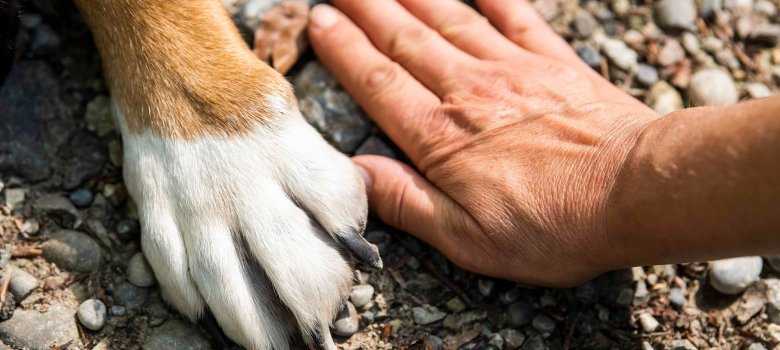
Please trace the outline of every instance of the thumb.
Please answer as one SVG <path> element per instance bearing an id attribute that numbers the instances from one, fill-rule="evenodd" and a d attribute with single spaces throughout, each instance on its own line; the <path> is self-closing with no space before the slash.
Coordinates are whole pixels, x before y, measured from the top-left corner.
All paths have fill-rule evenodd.
<path id="1" fill-rule="evenodd" d="M 451 247 L 449 230 L 444 227 L 450 226 L 447 218 L 459 214 L 459 208 L 447 195 L 410 167 L 398 161 L 382 156 L 363 155 L 352 158 L 365 178 L 369 203 L 373 211 L 387 224 L 407 232 L 444 251 Z"/>

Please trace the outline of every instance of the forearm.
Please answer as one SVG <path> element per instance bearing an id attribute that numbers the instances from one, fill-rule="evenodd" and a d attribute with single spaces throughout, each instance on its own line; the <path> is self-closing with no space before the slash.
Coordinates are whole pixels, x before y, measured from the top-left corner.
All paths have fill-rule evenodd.
<path id="1" fill-rule="evenodd" d="M 706 260 L 728 256 L 765 254 L 780 251 L 780 96 L 728 107 L 689 109 L 670 114 L 654 123 L 646 130 L 628 159 L 617 181 L 609 202 L 608 219 L 609 234 L 620 252 L 615 264 L 636 265 L 655 263 Z"/>

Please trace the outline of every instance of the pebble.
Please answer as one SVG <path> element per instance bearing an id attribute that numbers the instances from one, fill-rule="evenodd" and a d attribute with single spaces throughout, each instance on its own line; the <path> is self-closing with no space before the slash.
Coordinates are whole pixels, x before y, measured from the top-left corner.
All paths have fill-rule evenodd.
<path id="1" fill-rule="evenodd" d="M 656 23 L 662 28 L 670 30 L 691 30 L 695 29 L 695 24 L 697 13 L 696 5 L 694 0 L 662 0 L 656 3 L 655 12 Z"/>
<path id="2" fill-rule="evenodd" d="M 172 319 L 158 327 L 153 329 L 152 333 L 145 340 L 142 348 L 145 350 L 157 350 L 161 349 L 172 350 L 213 350 L 211 344 L 195 327 L 190 324 L 180 320 Z"/>
<path id="3" fill-rule="evenodd" d="M 30 235 L 37 235 L 40 229 L 40 223 L 35 219 L 31 219 L 24 221 L 21 228 L 22 232 L 27 234 Z"/>
<path id="4" fill-rule="evenodd" d="M 38 281 L 33 275 L 17 267 L 11 266 L 9 271 L 12 271 L 12 277 L 9 284 L 9 289 L 17 301 L 21 302 L 37 287 Z"/>
<path id="5" fill-rule="evenodd" d="M 82 302 L 77 311 L 77 316 L 82 325 L 88 329 L 95 331 L 100 330 L 105 325 L 107 318 L 107 309 L 103 302 L 97 299 L 89 299 L 83 302 Z"/>
<path id="6" fill-rule="evenodd" d="M 424 307 L 414 307 L 412 310 L 412 315 L 415 323 L 419 325 L 425 325 L 433 323 L 439 321 L 443 319 L 447 316 L 447 313 L 441 311 L 437 308 L 433 306 L 426 306 Z"/>
<path id="7" fill-rule="evenodd" d="M 355 307 L 361 307 L 371 302 L 374 292 L 374 287 L 367 284 L 357 285 L 352 287 L 349 297 L 350 300 Z"/>
<path id="8" fill-rule="evenodd" d="M 765 85 L 761 83 L 749 83 L 745 86 L 749 96 L 754 99 L 758 99 L 766 97 L 773 95 L 772 94 L 771 90 Z"/>
<path id="9" fill-rule="evenodd" d="M 631 288 L 623 288 L 619 293 L 616 299 L 616 303 L 619 305 L 623 306 L 627 306 L 631 305 L 634 299 L 634 290 Z"/>
<path id="10" fill-rule="evenodd" d="M 765 16 L 770 17 L 777 15 L 777 7 L 771 1 L 767 0 L 758 0 L 754 6 L 754 10 L 759 13 Z"/>
<path id="11" fill-rule="evenodd" d="M 777 255 L 773 256 L 767 256 L 765 257 L 767 261 L 772 269 L 778 272 L 780 272 L 780 255 Z"/>
<path id="12" fill-rule="evenodd" d="M 679 309 L 683 307 L 686 303 L 686 299 L 684 291 L 680 288 L 675 287 L 670 290 L 669 295 L 668 297 L 671 304 L 675 307 Z"/>
<path id="13" fill-rule="evenodd" d="M 110 308 L 110 312 L 112 316 L 124 316 L 126 313 L 126 309 L 124 306 L 120 305 L 114 305 Z"/>
<path id="14" fill-rule="evenodd" d="M 689 340 L 685 339 L 677 339 L 679 340 L 674 340 L 672 341 L 670 350 L 698 350 L 698 348 L 692 344 Z"/>
<path id="15" fill-rule="evenodd" d="M 78 212 L 74 205 L 69 200 L 62 196 L 55 194 L 44 194 L 36 199 L 33 204 L 36 209 L 42 211 L 47 214 L 54 216 L 62 220 L 65 225 L 69 225 L 76 221 L 78 217 Z"/>
<path id="16" fill-rule="evenodd" d="M 116 232 L 120 238 L 126 241 L 133 239 L 137 236 L 139 230 L 137 222 L 133 220 L 126 219 L 118 222 L 116 228 Z"/>
<path id="17" fill-rule="evenodd" d="M 769 278 L 763 281 L 766 287 L 766 313 L 769 317 L 770 321 L 776 324 L 780 324 L 780 279 L 774 278 Z"/>
<path id="18" fill-rule="evenodd" d="M 723 8 L 734 11 L 735 10 L 742 10 L 744 11 L 752 9 L 753 5 L 753 0 L 723 0 Z"/>
<path id="19" fill-rule="evenodd" d="M 45 24 L 41 24 L 36 26 L 32 33 L 32 41 L 30 47 L 31 53 L 35 56 L 42 56 L 54 53 L 59 49 L 61 42 L 59 35 L 49 26 Z"/>
<path id="20" fill-rule="evenodd" d="M 61 345 L 72 341 L 71 345 L 77 346 L 81 344 L 77 327 L 73 316 L 76 311 L 69 308 L 63 304 L 55 304 L 50 306 L 47 312 L 43 313 L 36 310 L 29 310 L 17 309 L 12 318 L 0 323 L 0 340 L 10 346 L 21 348 L 28 348 L 32 350 L 50 350 L 52 344 Z"/>
<path id="21" fill-rule="evenodd" d="M 596 28 L 598 28 L 599 25 L 595 18 L 587 11 L 583 10 L 578 10 L 573 21 L 573 26 L 576 32 L 583 38 L 587 38 L 591 36 Z"/>
<path id="22" fill-rule="evenodd" d="M 599 295 L 598 291 L 598 287 L 594 281 L 590 281 L 575 288 L 575 297 L 580 301 L 585 304 L 594 304 L 598 301 Z"/>
<path id="23" fill-rule="evenodd" d="M 536 313 L 535 309 L 531 303 L 525 302 L 518 302 L 511 304 L 508 308 L 508 325 L 515 328 L 519 328 L 531 323 Z"/>
<path id="24" fill-rule="evenodd" d="M 732 295 L 740 293 L 753 283 L 758 280 L 762 269 L 762 261 L 761 257 L 753 256 L 755 257 L 745 257 L 719 260 L 712 262 L 712 266 L 709 273 L 710 283 L 716 290 L 724 294 Z"/>
<path id="25" fill-rule="evenodd" d="M 8 293 L 4 302 L 0 302 L 0 322 L 10 319 L 13 315 L 16 307 L 16 301 L 13 293 Z"/>
<path id="26" fill-rule="evenodd" d="M 129 260 L 127 270 L 127 277 L 129 282 L 138 287 L 149 287 L 155 284 L 156 280 L 152 269 L 141 252 L 137 253 Z"/>
<path id="27" fill-rule="evenodd" d="M 495 281 L 491 280 L 481 279 L 479 279 L 477 283 L 477 288 L 481 295 L 486 297 L 490 295 L 493 291 L 495 285 Z"/>
<path id="28" fill-rule="evenodd" d="M 525 334 L 521 332 L 514 329 L 508 329 L 504 329 L 499 332 L 505 342 L 506 347 L 510 349 L 515 349 L 522 345 L 526 338 Z"/>
<path id="29" fill-rule="evenodd" d="M 428 343 L 430 346 L 430 350 L 439 350 L 443 348 L 443 340 L 440 338 L 434 335 L 428 335 L 427 338 Z M 428 349 L 427 346 L 426 349 Z"/>
<path id="30" fill-rule="evenodd" d="M 525 350 L 543 350 L 548 349 L 547 345 L 546 345 L 542 336 L 537 334 L 532 336 L 523 344 L 522 349 Z"/>
<path id="31" fill-rule="evenodd" d="M 111 101 L 109 96 L 101 95 L 90 101 L 87 105 L 84 119 L 88 130 L 97 134 L 98 136 L 103 137 L 115 131 L 115 127 L 111 113 Z"/>
<path id="32" fill-rule="evenodd" d="M 705 19 L 709 19 L 714 16 L 715 10 L 722 10 L 722 0 L 701 0 L 699 7 L 699 13 L 701 17 Z"/>
<path id="33" fill-rule="evenodd" d="M 489 344 L 496 347 L 496 349 L 504 349 L 505 342 L 502 336 L 498 333 L 494 333 L 488 336 L 488 344 Z"/>
<path id="34" fill-rule="evenodd" d="M 638 82 L 642 85 L 647 87 L 651 86 L 657 82 L 659 78 L 659 74 L 656 68 L 652 66 L 645 64 L 638 64 L 635 71 L 635 76 Z"/>
<path id="35" fill-rule="evenodd" d="M 487 317 L 487 313 L 484 311 L 469 311 L 462 313 L 458 314 L 454 314 L 447 315 L 444 319 L 443 324 L 447 329 L 454 330 L 459 330 L 465 326 L 476 322 L 484 319 Z"/>
<path id="36" fill-rule="evenodd" d="M 637 52 L 627 46 L 623 41 L 609 38 L 605 38 L 602 42 L 602 49 L 607 57 L 609 57 L 612 62 L 624 71 L 630 71 L 638 64 L 638 56 Z"/>
<path id="37" fill-rule="evenodd" d="M 681 38 L 682 44 L 686 51 L 692 55 L 696 55 L 701 53 L 701 44 L 698 36 L 693 34 L 689 32 L 684 32 Z"/>
<path id="38" fill-rule="evenodd" d="M 354 305 L 347 301 L 345 307 L 338 313 L 332 326 L 332 328 L 334 335 L 348 337 L 357 332 L 359 324 L 358 315 Z"/>
<path id="39" fill-rule="evenodd" d="M 138 287 L 126 282 L 121 282 L 114 287 L 113 292 L 114 300 L 118 303 L 131 310 L 143 304 L 146 300 L 148 293 L 147 289 Z"/>
<path id="40" fill-rule="evenodd" d="M 759 343 L 755 342 L 757 343 L 753 343 L 746 349 L 749 350 L 767 350 L 765 346 L 760 343 Z"/>
<path id="41" fill-rule="evenodd" d="M 586 64 L 592 68 L 597 69 L 600 67 L 602 58 L 599 52 L 595 48 L 587 44 L 576 46 L 575 50 L 578 55 Z"/>
<path id="42" fill-rule="evenodd" d="M 88 207 L 92 203 L 93 197 L 92 193 L 88 190 L 84 189 L 77 189 L 69 194 L 69 198 L 72 204 L 78 208 L 83 208 Z"/>
<path id="43" fill-rule="evenodd" d="M 544 314 L 539 314 L 534 317 L 532 322 L 532 326 L 540 332 L 544 334 L 548 334 L 553 332 L 556 328 L 556 324 L 554 320 L 548 316 Z"/>
<path id="44" fill-rule="evenodd" d="M 655 331 L 659 327 L 659 323 L 651 314 L 647 313 L 643 313 L 639 315 L 639 321 L 643 331 L 646 333 L 651 333 Z"/>
<path id="45" fill-rule="evenodd" d="M 777 45 L 780 41 L 780 25 L 774 24 L 762 23 L 764 24 L 759 24 L 752 28 L 748 37 L 750 41 L 759 43 L 771 46 Z"/>
<path id="46" fill-rule="evenodd" d="M 380 138 L 376 136 L 372 135 L 367 138 L 355 151 L 355 155 L 364 155 L 368 154 L 375 155 L 379 155 L 394 159 L 398 157 L 397 156 L 394 150 L 389 146 Z"/>
<path id="47" fill-rule="evenodd" d="M 665 115 L 683 108 L 683 103 L 682 98 L 675 88 L 665 81 L 661 80 L 652 86 L 645 100 L 645 103 L 658 113 L 661 115 Z"/>
<path id="48" fill-rule="evenodd" d="M 78 272 L 90 272 L 96 270 L 100 267 L 102 259 L 102 254 L 101 249 L 97 242 L 90 236 L 82 232 L 69 230 L 61 230 L 50 235 L 50 239 L 43 243 L 42 247 L 45 258 L 61 267 Z"/>
<path id="49" fill-rule="evenodd" d="M 717 69 L 707 69 L 696 72 L 691 78 L 690 85 L 688 89 L 688 93 L 691 103 L 695 106 L 712 106 L 729 105 L 738 102 L 739 95 L 733 80 L 727 72 Z"/>
<path id="50" fill-rule="evenodd" d="M 462 300 L 458 297 L 453 297 L 453 298 L 447 301 L 446 304 L 447 309 L 453 312 L 457 313 L 463 311 L 466 307 Z"/>
<path id="51" fill-rule="evenodd" d="M 663 46 L 658 53 L 657 60 L 660 65 L 665 66 L 669 66 L 674 64 L 685 59 L 685 50 L 681 44 L 677 40 L 669 39 L 665 41 Z"/>
<path id="52" fill-rule="evenodd" d="M 5 205 L 10 209 L 8 210 L 13 210 L 21 207 L 25 200 L 26 196 L 26 190 L 21 188 L 10 188 L 5 190 Z"/>
<path id="53" fill-rule="evenodd" d="M 634 297 L 633 304 L 637 306 L 646 304 L 649 300 L 649 292 L 645 282 L 640 280 L 637 283 L 634 293 Z"/>

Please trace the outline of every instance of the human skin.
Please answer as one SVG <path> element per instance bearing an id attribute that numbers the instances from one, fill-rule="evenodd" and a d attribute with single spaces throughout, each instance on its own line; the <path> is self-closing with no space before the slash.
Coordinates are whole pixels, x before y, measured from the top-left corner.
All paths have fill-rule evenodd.
<path id="1" fill-rule="evenodd" d="M 381 156 L 360 156 L 352 158 L 366 176 L 370 207 L 383 221 L 427 241 L 458 265 L 474 272 L 532 284 L 555 286 L 575 285 L 611 269 L 647 264 L 690 261 L 780 251 L 780 99 L 773 98 L 725 108 L 686 109 L 663 117 L 590 70 L 561 38 L 554 33 L 525 0 L 476 0 L 482 15 L 456 0 L 333 0 L 336 8 L 320 4 L 312 10 L 309 37 L 320 59 L 383 130 L 404 151 L 416 168 Z"/>

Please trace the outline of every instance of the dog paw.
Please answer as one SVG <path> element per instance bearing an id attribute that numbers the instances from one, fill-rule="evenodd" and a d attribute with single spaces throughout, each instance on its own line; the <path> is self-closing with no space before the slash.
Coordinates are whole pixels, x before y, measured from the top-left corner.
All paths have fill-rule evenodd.
<path id="1" fill-rule="evenodd" d="M 142 229 L 142 247 L 168 302 L 192 320 L 197 320 L 208 307 L 227 336 L 248 349 L 287 349 L 297 339 L 319 348 L 335 348 L 330 335 L 329 325 L 346 300 L 352 280 L 351 255 L 379 269 L 382 263 L 377 248 L 362 237 L 367 215 L 367 204 L 363 180 L 350 160 L 327 144 L 317 132 L 305 122 L 297 110 L 280 101 L 273 119 L 241 135 L 230 136 L 202 134 L 194 138 L 181 139 L 129 131 L 123 124 L 121 113 L 117 113 L 124 144 L 124 175 L 128 191 L 137 203 Z"/>

